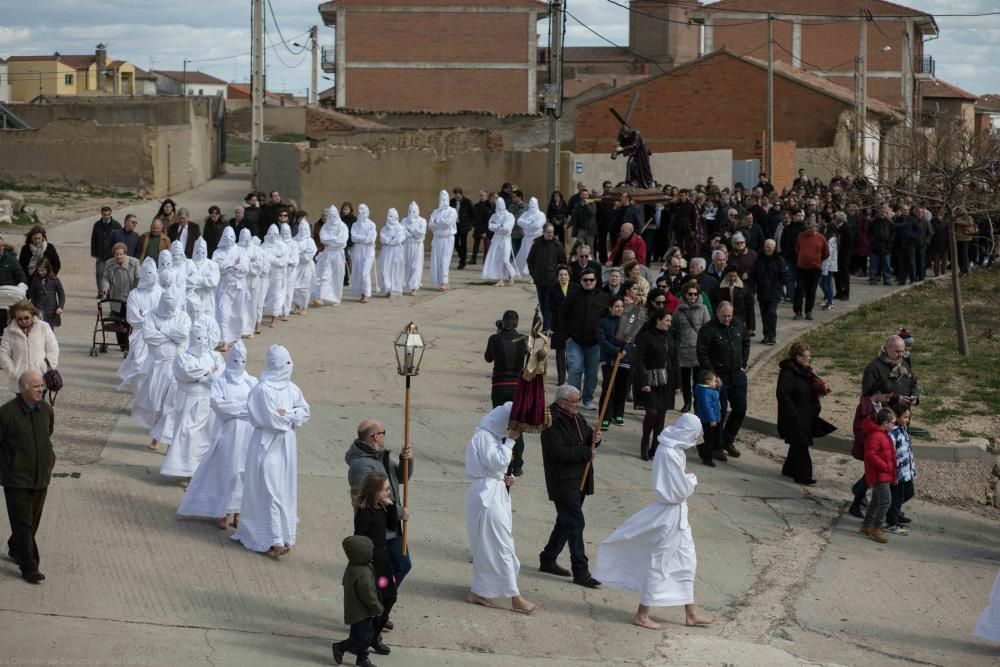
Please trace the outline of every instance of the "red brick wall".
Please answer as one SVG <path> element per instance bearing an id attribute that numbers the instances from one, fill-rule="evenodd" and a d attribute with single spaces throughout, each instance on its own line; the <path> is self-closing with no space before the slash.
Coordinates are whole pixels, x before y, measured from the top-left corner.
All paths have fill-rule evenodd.
<path id="1" fill-rule="evenodd" d="M 766 89 L 766 71 L 730 56 L 718 55 L 676 73 L 592 102 L 580 108 L 576 123 L 575 148 L 577 152 L 608 152 L 612 149 L 619 125 L 607 109 L 611 105 L 623 114 L 635 90 L 642 90 L 631 123 L 639 129 L 654 152 L 667 152 L 729 148 L 733 150 L 733 159 L 751 159 L 758 156 L 757 142 L 766 127 L 766 95 L 759 93 Z M 839 114 L 851 106 L 775 75 L 775 141 L 793 141 L 803 148 L 832 146 Z"/>
<path id="2" fill-rule="evenodd" d="M 769 178 L 776 189 L 780 190 L 785 187 L 791 187 L 792 183 L 797 175 L 796 164 L 796 142 L 775 142 L 773 149 L 773 157 L 774 163 L 773 167 L 769 169 Z"/>
<path id="3" fill-rule="evenodd" d="M 348 65 L 353 61 L 432 62 L 502 62 L 525 63 L 528 57 L 528 13 L 377 13 L 348 11 L 345 23 L 345 37 L 346 57 Z"/>
<path id="4" fill-rule="evenodd" d="M 345 78 L 347 97 L 345 107 L 372 110 L 400 111 L 407 110 L 445 112 L 464 110 L 473 111 L 488 111 L 500 114 L 526 113 L 527 109 L 527 70 L 504 70 L 384 69 L 348 69 Z"/>
<path id="5" fill-rule="evenodd" d="M 748 24 L 744 21 L 732 20 L 715 20 L 713 33 L 712 50 L 725 48 L 737 55 L 744 55 L 767 61 L 767 49 L 768 29 L 766 21 Z M 774 26 L 775 45 L 774 49 L 775 59 L 790 63 L 792 47 L 792 27 L 790 23 L 775 21 Z M 784 47 L 788 52 L 783 51 L 780 47 Z"/>

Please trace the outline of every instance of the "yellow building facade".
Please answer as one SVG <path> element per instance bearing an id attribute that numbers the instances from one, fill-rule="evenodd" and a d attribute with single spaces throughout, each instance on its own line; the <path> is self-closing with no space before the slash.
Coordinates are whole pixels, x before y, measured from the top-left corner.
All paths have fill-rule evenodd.
<path id="1" fill-rule="evenodd" d="M 58 53 L 46 56 L 11 56 L 8 60 L 8 76 L 10 83 L 10 96 L 12 102 L 29 102 L 39 96 L 128 95 L 137 95 L 135 66 L 126 61 L 108 61 L 104 44 L 99 44 L 93 55 L 62 55 Z"/>

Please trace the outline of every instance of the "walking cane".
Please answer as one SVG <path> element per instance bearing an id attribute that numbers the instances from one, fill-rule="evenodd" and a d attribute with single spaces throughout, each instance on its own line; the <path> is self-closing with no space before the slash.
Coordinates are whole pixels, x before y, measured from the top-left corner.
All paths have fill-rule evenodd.
<path id="1" fill-rule="evenodd" d="M 608 384 L 608 391 L 602 395 L 598 421 L 594 429 L 594 434 L 591 445 L 591 459 L 586 462 L 579 489 L 580 493 L 584 491 L 597 445 L 597 437 L 600 432 L 600 426 L 603 422 L 610 399 L 614 391 L 615 381 L 619 367 L 626 354 L 625 347 L 629 344 L 641 327 L 645 320 L 645 312 L 641 307 L 633 306 L 629 311 L 621 317 L 616 338 L 623 342 L 623 347 L 616 356 Z"/>

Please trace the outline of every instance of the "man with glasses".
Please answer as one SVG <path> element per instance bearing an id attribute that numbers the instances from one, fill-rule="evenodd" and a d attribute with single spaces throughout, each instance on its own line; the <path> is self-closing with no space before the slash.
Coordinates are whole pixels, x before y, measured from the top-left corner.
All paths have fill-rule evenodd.
<path id="1" fill-rule="evenodd" d="M 597 340 L 598 321 L 605 316 L 609 303 L 609 295 L 597 288 L 597 271 L 587 268 L 582 271 L 580 281 L 581 289 L 568 296 L 558 316 L 556 330 L 564 333 L 566 337 L 566 349 L 568 369 L 568 382 L 575 387 L 582 386 L 582 396 L 585 409 L 597 410 L 594 398 L 597 382 L 597 372 L 600 362 L 600 350 Z"/>
<path id="2" fill-rule="evenodd" d="M 583 272 L 588 269 L 593 270 L 596 275 L 600 276 L 602 271 L 600 264 L 593 259 L 590 245 L 582 245 L 578 247 L 575 261 L 570 264 L 570 274 L 571 282 L 575 283 L 579 283 Z"/>
<path id="3" fill-rule="evenodd" d="M 352 496 L 357 493 L 368 474 L 375 472 L 383 473 L 388 477 L 393 505 L 387 510 L 396 513 L 396 519 L 401 523 L 409 519 L 409 511 L 403 507 L 403 498 L 399 488 L 399 480 L 403 474 L 402 460 L 409 460 L 409 477 L 413 474 L 412 448 L 405 442 L 397 463 L 392 462 L 389 450 L 385 449 L 386 428 L 381 421 L 373 419 L 365 419 L 357 426 L 357 438 L 345 454 L 345 462 L 349 465 L 348 476 Z M 404 578 L 411 568 L 410 555 L 402 553 L 402 533 L 387 529 L 386 538 L 397 587 L 401 584 Z"/>
<path id="4" fill-rule="evenodd" d="M 594 493 L 594 465 L 586 466 L 593 458 L 592 445 L 600 445 L 601 434 L 590 426 L 579 412 L 580 391 L 574 386 L 567 384 L 556 388 L 555 401 L 550 407 L 553 425 L 541 433 L 542 452 L 547 494 L 556 507 L 556 522 L 546 545 L 539 555 L 540 571 L 564 577 L 572 576 L 575 584 L 589 588 L 597 588 L 602 584 L 591 576 L 583 535 L 585 523 L 582 507 L 585 497 Z M 569 545 L 572 573 L 558 565 L 557 560 L 567 543 Z"/>
<path id="5" fill-rule="evenodd" d="M 201 237 L 201 230 L 198 224 L 189 221 L 190 213 L 188 209 L 180 207 L 177 211 L 177 220 L 169 226 L 167 232 L 170 242 L 179 241 L 184 248 L 184 253 L 187 258 L 192 259 L 195 241 Z"/>

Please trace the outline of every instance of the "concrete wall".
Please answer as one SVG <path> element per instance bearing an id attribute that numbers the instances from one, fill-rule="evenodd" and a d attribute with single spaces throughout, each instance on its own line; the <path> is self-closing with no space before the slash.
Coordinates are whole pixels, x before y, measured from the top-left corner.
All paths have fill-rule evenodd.
<path id="1" fill-rule="evenodd" d="M 74 119 L 93 120 L 105 125 L 116 124 L 176 125 L 185 123 L 190 116 L 211 116 L 211 99 L 155 98 L 119 97 L 93 97 L 61 98 L 50 104 L 33 105 L 29 104 L 11 104 L 10 108 L 33 127 L 40 127 L 57 120 Z"/>
<path id="2" fill-rule="evenodd" d="M 658 153 L 651 156 L 651 164 L 654 177 L 658 182 L 683 187 L 692 187 L 706 182 L 709 176 L 713 176 L 718 187 L 732 187 L 732 151 L 727 149 L 715 150 L 666 153 Z M 570 161 L 570 177 L 573 182 L 583 181 L 590 187 L 600 189 L 600 184 L 605 180 L 609 180 L 616 184 L 624 179 L 626 161 L 621 158 L 612 161 L 608 153 L 567 153 Z M 575 188 L 569 187 L 563 182 L 563 193 L 575 192 Z M 577 171 L 578 164 L 582 171 Z"/>
<path id="3" fill-rule="evenodd" d="M 103 126 L 93 121 L 69 120 L 31 130 L 0 130 L 0 180 L 29 183 L 48 183 L 120 188 L 140 191 L 155 191 L 155 176 L 152 163 L 152 155 L 155 149 L 157 129 L 136 124 Z"/>
<path id="4" fill-rule="evenodd" d="M 811 178 L 819 177 L 824 183 L 828 183 L 833 178 L 835 169 L 844 164 L 849 164 L 849 157 L 836 158 L 833 147 L 829 148 L 797 148 L 795 152 L 796 172 L 800 169 L 804 169 L 806 174 Z"/>
<path id="5" fill-rule="evenodd" d="M 290 107 L 264 106 L 264 131 L 266 135 L 287 134 L 296 134 L 303 135 L 306 131 L 306 107 Z M 227 109 L 226 122 L 228 131 L 235 132 L 249 133 L 251 129 L 251 111 L 248 100 L 245 105 L 234 109 L 232 100 L 226 102 Z"/>
<path id="6" fill-rule="evenodd" d="M 436 207 L 439 190 L 461 186 L 474 201 L 480 189 L 496 190 L 503 181 L 515 181 L 527 196 L 538 196 L 541 201 L 547 201 L 545 151 L 488 150 L 469 146 L 450 150 L 445 154 L 426 146 L 378 151 L 366 146 L 350 145 L 327 145 L 310 149 L 303 145 L 266 142 L 262 146 L 261 187 L 266 190 L 277 189 L 285 196 L 293 198 L 315 218 L 324 207 L 349 200 L 356 206 L 361 202 L 368 203 L 373 220 L 381 227 L 390 206 L 404 213 L 410 201 L 417 201 L 424 216 Z M 572 183 L 571 175 L 565 168 L 563 182 Z"/>

